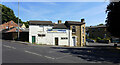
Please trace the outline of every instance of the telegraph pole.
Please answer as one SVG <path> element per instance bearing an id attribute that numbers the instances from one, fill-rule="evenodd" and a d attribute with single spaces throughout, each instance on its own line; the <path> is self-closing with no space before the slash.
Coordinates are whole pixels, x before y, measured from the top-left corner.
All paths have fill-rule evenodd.
<path id="1" fill-rule="evenodd" d="M 18 41 L 19 39 L 19 0 L 18 1 Z"/>

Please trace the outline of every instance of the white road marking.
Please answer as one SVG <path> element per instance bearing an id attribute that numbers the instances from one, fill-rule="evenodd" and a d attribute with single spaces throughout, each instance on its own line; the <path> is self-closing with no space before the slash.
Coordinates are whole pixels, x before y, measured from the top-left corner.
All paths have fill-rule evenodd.
<path id="1" fill-rule="evenodd" d="M 48 56 L 44 56 L 44 57 L 52 59 L 56 59 Z"/>
<path id="2" fill-rule="evenodd" d="M 40 56 L 51 59 L 56 59 L 48 56 L 44 56 L 40 54 L 32 52 L 25 50 L 25 52 L 32 54 L 39 56 Z"/>
<path id="3" fill-rule="evenodd" d="M 5 45 L 2 46 L 13 49 L 17 49 L 16 48 L 11 46 Z"/>
<path id="4" fill-rule="evenodd" d="M 42 55 L 32 52 L 25 50 L 25 52 L 32 54 L 39 56 L 43 56 Z"/>

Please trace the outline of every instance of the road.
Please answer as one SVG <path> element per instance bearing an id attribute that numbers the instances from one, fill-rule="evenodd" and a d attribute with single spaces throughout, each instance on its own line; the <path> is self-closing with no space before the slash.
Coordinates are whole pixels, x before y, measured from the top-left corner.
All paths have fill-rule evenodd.
<path id="1" fill-rule="evenodd" d="M 3 40 L 2 43 L 2 62 L 5 63 L 110 63 L 119 64 L 120 62 L 120 52 L 112 51 L 111 50 L 113 49 L 109 48 L 93 47 L 80 47 L 82 48 L 75 47 L 77 48 L 70 47 L 66 47 L 50 46 L 34 45 L 29 45 L 21 44 L 20 42 L 10 41 Z"/>

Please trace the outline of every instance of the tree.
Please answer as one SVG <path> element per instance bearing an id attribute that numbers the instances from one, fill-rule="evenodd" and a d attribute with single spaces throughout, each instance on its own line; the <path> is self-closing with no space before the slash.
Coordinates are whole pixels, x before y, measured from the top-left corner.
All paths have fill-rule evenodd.
<path id="1" fill-rule="evenodd" d="M 4 5 L 0 4 L 0 8 L 2 8 L 2 23 L 3 23 L 13 20 L 16 24 L 18 21 L 18 17 L 16 17 L 13 10 L 9 8 Z M 21 19 L 19 19 L 20 23 L 22 23 Z"/>
<path id="2" fill-rule="evenodd" d="M 110 2 L 110 3 L 107 7 L 106 13 L 107 13 L 106 23 L 107 27 L 107 29 L 111 34 L 112 36 L 119 37 L 120 39 L 120 31 L 119 30 L 120 26 L 119 22 L 120 24 L 120 1 L 118 2 Z"/>
<path id="3" fill-rule="evenodd" d="M 101 23 L 102 24 L 96 25 L 98 26 L 105 25 Z"/>
<path id="4" fill-rule="evenodd" d="M 26 28 L 29 28 L 29 21 L 25 22 L 22 22 L 25 24 Z"/>
<path id="5" fill-rule="evenodd" d="M 0 4 L 0 16 L 2 13 L 2 25 L 4 23 L 12 20 L 16 23 L 18 23 L 18 17 L 16 17 L 13 10 L 9 8 L 4 5 Z M 29 27 L 29 25 L 28 21 L 26 22 L 22 22 L 21 18 L 20 20 L 19 18 L 19 23 L 24 23 L 27 28 Z"/>

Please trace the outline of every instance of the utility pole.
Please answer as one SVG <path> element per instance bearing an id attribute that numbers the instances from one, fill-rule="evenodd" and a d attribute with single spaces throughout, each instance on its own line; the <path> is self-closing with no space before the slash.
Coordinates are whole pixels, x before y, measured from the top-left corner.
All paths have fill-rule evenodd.
<path id="1" fill-rule="evenodd" d="M 18 41 L 19 39 L 19 0 L 18 1 Z"/>

